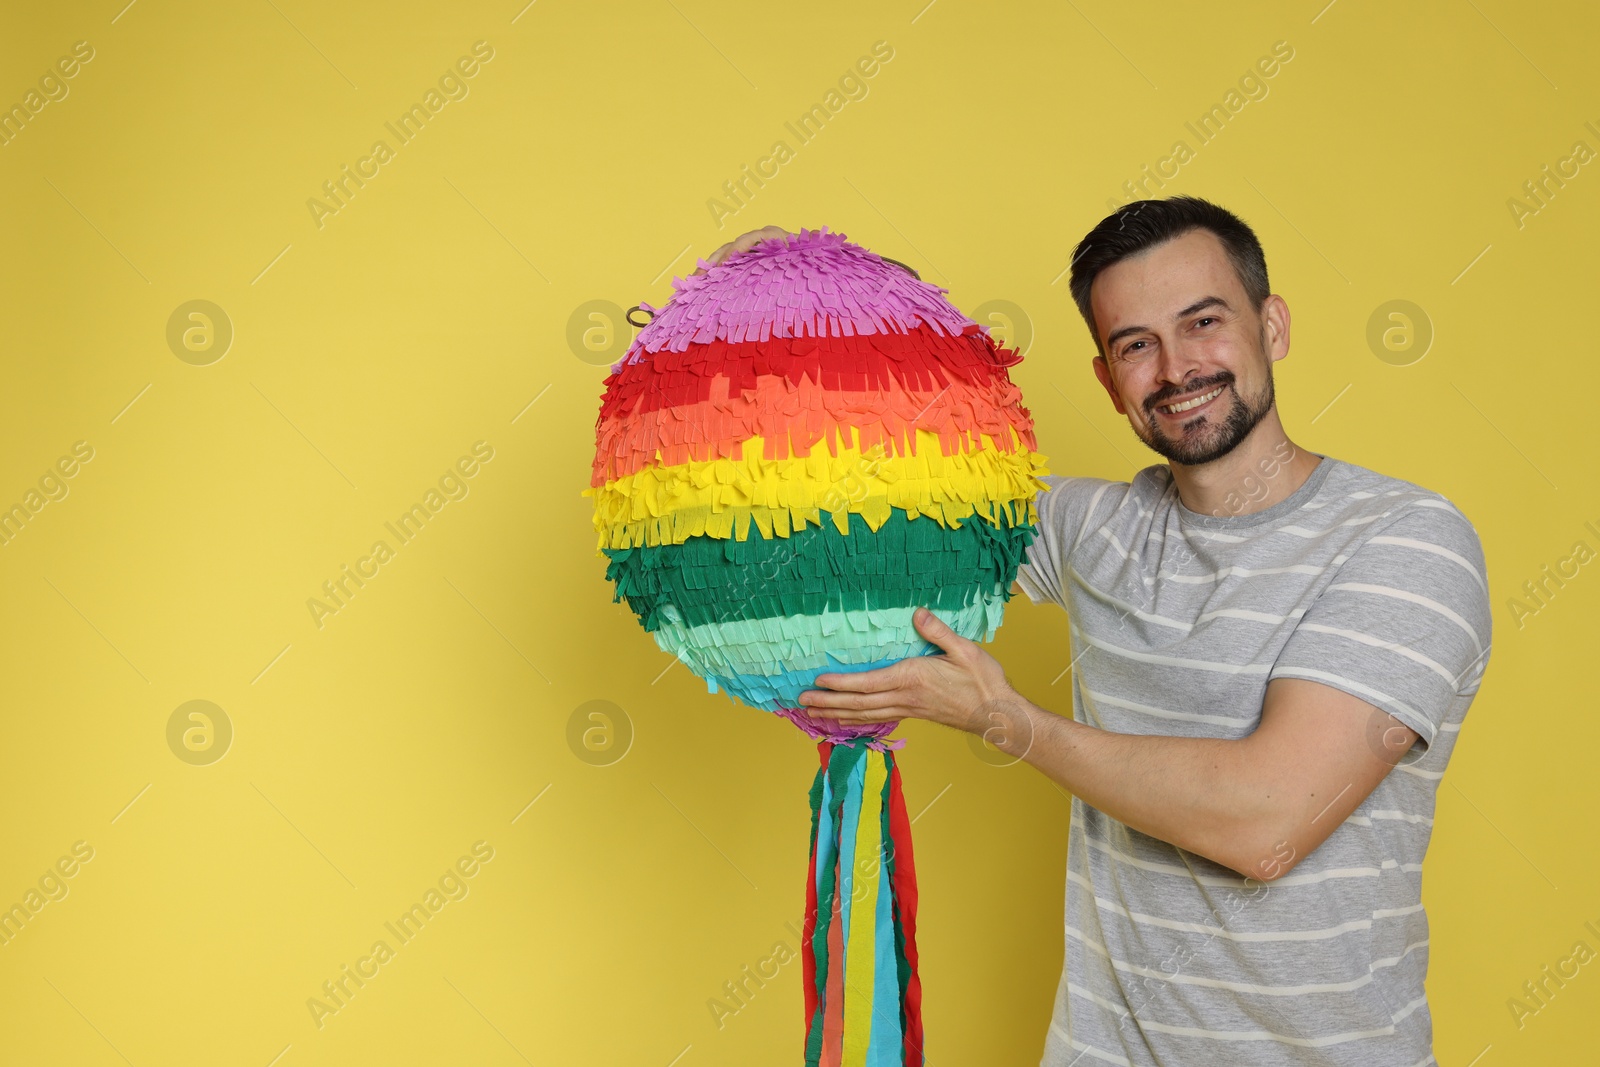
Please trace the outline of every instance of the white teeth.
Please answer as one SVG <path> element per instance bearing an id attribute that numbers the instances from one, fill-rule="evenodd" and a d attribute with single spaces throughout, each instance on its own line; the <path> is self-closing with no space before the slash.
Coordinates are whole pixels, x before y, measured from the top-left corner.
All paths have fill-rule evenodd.
<path id="1" fill-rule="evenodd" d="M 1204 395 L 1182 403 L 1161 407 L 1160 410 L 1167 413 L 1178 413 L 1191 409 L 1207 402 L 1222 392 L 1223 386 L 1219 387 Z"/>

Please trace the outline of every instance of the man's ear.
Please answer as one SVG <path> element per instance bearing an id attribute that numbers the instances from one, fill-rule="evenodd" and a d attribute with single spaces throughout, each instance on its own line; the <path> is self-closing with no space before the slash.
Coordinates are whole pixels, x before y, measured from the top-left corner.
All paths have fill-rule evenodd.
<path id="1" fill-rule="evenodd" d="M 1098 354 L 1093 361 L 1093 366 L 1098 379 L 1109 395 L 1117 412 L 1126 416 L 1126 409 L 1114 385 L 1106 358 Z"/>
<path id="2" fill-rule="evenodd" d="M 1263 328 L 1267 335 L 1267 349 L 1270 359 L 1275 362 L 1287 356 L 1289 347 L 1289 335 L 1290 317 L 1288 305 L 1278 294 L 1272 294 L 1264 301 L 1261 313 L 1263 320 Z"/>

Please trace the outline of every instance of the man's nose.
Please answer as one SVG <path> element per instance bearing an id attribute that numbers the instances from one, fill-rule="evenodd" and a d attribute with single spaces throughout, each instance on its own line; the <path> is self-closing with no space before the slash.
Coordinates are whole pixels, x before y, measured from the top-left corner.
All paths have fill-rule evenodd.
<path id="1" fill-rule="evenodd" d="M 1156 359 L 1155 371 L 1157 384 L 1162 387 L 1170 385 L 1180 387 L 1189 379 L 1197 375 L 1201 370 L 1198 348 L 1187 344 L 1179 337 L 1163 338 Z"/>

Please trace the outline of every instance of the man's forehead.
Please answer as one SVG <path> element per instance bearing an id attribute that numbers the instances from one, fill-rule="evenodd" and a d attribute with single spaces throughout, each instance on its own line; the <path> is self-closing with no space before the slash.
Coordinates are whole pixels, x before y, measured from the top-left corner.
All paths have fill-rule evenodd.
<path id="1" fill-rule="evenodd" d="M 1214 294 L 1235 305 L 1242 288 L 1219 240 L 1207 230 L 1194 230 L 1111 265 L 1095 278 L 1090 295 L 1096 321 L 1103 331 L 1113 331 L 1131 323 L 1153 325 L 1166 322 L 1201 299 Z"/>

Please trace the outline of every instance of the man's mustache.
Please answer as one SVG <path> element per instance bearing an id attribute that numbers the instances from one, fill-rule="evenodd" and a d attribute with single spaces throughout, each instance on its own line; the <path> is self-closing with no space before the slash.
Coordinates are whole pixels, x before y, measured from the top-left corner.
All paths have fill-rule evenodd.
<path id="1" fill-rule="evenodd" d="M 1231 384 L 1235 376 L 1230 372 L 1224 371 L 1210 379 L 1200 378 L 1193 379 L 1181 386 L 1165 388 L 1145 399 L 1144 406 L 1147 414 L 1159 405 L 1186 394 L 1206 391 L 1218 385 Z"/>

